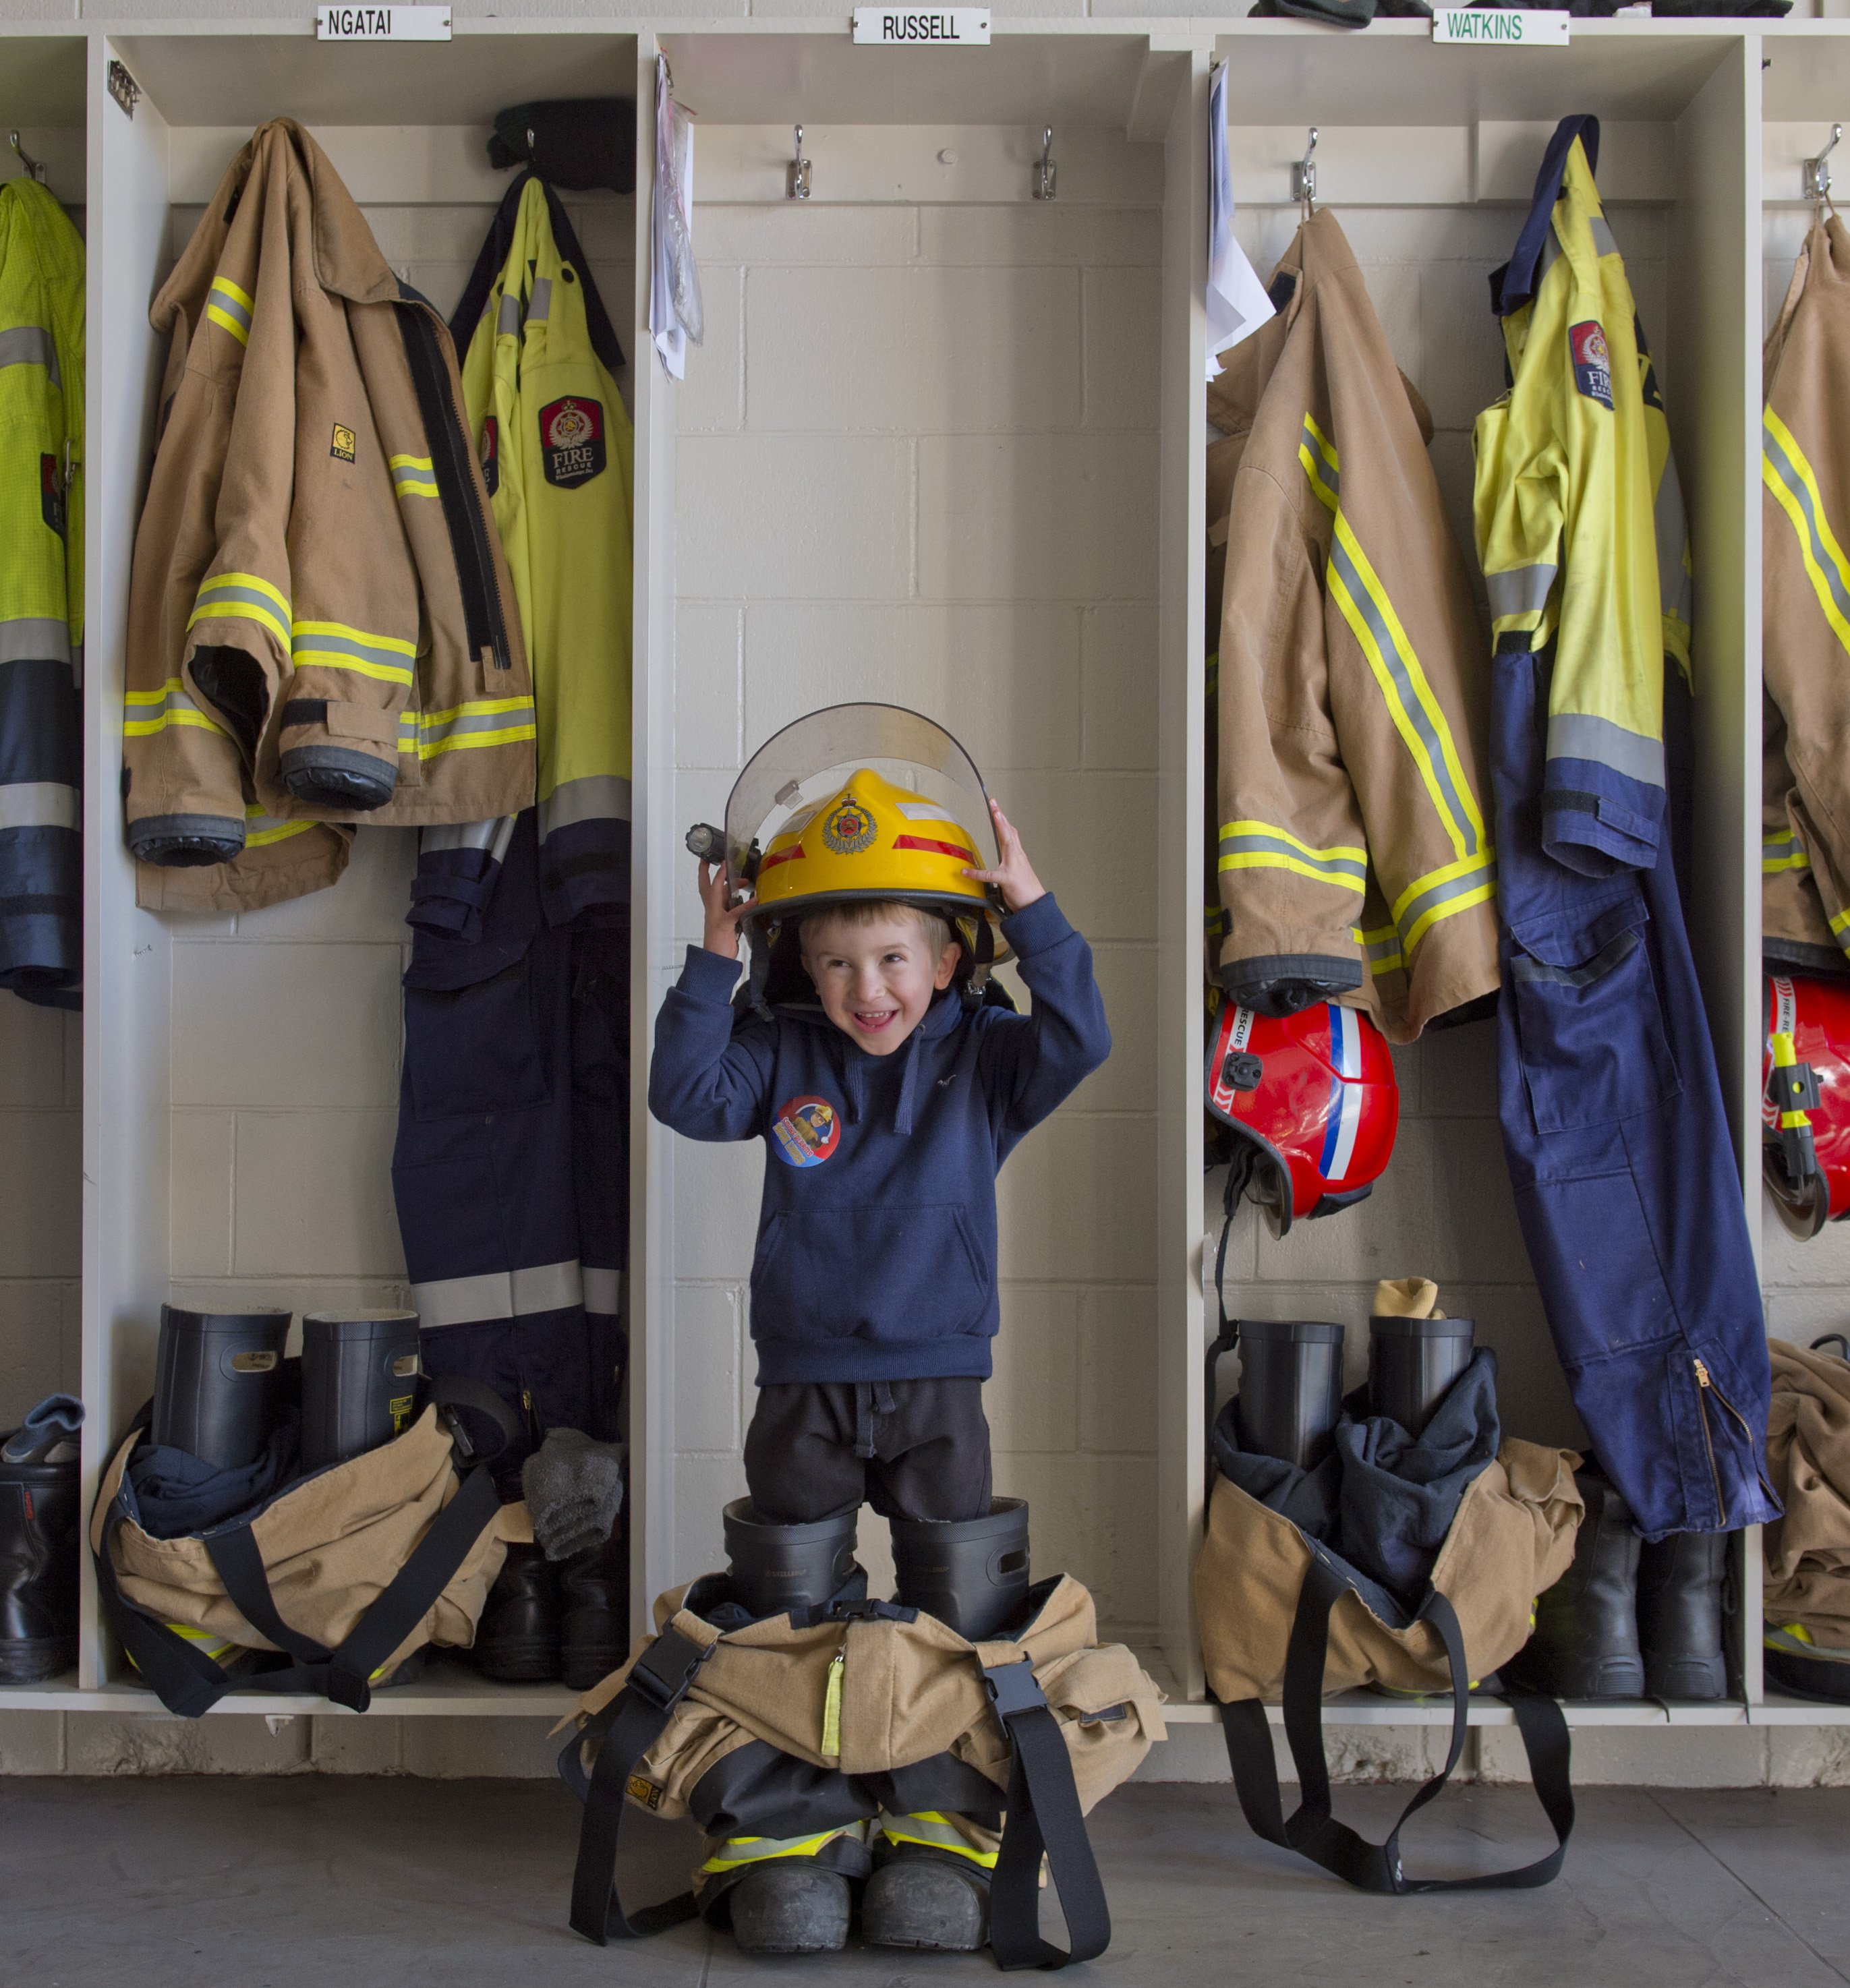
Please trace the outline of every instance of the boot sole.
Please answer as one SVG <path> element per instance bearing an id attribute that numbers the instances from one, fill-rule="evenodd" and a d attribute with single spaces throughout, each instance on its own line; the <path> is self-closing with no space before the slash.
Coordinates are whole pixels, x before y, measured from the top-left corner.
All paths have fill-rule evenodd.
<path id="1" fill-rule="evenodd" d="M 0 1684 L 22 1684 L 47 1681 L 76 1667 L 78 1654 L 77 1639 L 74 1638 L 0 1641 Z"/>

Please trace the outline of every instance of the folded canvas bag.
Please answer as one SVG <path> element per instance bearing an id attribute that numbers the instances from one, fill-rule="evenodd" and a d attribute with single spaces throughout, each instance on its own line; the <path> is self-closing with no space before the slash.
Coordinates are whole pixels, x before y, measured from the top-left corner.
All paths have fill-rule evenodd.
<path id="1" fill-rule="evenodd" d="M 368 1708 L 370 1682 L 426 1644 L 467 1647 L 509 1542 L 532 1538 L 525 1506 L 499 1504 L 486 1459 L 469 1448 L 449 1409 L 463 1405 L 486 1417 L 507 1437 L 516 1427 L 511 1411 L 486 1388 L 448 1376 L 431 1381 L 424 1412 L 404 1434 L 375 1449 L 296 1480 L 264 1503 L 200 1532 L 157 1538 L 140 1523 L 127 1466 L 150 1429 L 144 1410 L 111 1461 L 92 1514 L 90 1537 L 108 1620 L 140 1673 L 171 1712 L 198 1717 L 232 1686 L 320 1695 L 357 1712 Z M 206 1652 L 222 1645 L 276 1654 L 282 1661 L 233 1673 Z"/>
<path id="2" fill-rule="evenodd" d="M 612 1882 L 621 1817 L 627 1803 L 669 1819 L 712 1812 L 711 1790 L 729 1780 L 729 1763 L 759 1773 L 776 1768 L 852 1804 L 856 1791 L 843 1785 L 931 1766 L 947 1788 L 960 1777 L 1000 1802 L 1006 1817 L 991 1891 L 991 1948 L 1002 1967 L 1055 1966 L 1101 1953 L 1110 1937 L 1109 1919 L 1082 1817 L 1165 1736 L 1159 1689 L 1124 1645 L 1098 1644 L 1094 1603 L 1084 1586 L 1061 1575 L 1031 1590 L 1029 1614 L 1007 1637 L 972 1645 L 935 1618 L 884 1602 L 854 1599 L 722 1628 L 713 1622 L 732 1592 L 724 1577 L 709 1577 L 657 1600 L 657 1635 L 584 1699 L 559 1768 L 586 1805 L 573 1892 L 572 1925 L 594 1941 L 648 1934 L 695 1915 L 692 1894 L 638 1913 L 626 1913 Z M 1071 1946 L 1064 1952 L 1040 1939 L 1037 1894 L 1043 1852 L 1059 1892 Z"/>

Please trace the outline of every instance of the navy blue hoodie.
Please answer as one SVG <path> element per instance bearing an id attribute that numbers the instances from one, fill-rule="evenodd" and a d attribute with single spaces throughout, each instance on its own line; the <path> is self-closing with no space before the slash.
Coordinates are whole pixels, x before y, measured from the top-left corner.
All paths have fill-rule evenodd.
<path id="1" fill-rule="evenodd" d="M 759 1355 L 759 1384 L 989 1376 L 999 1314 L 995 1175 L 1013 1147 L 1106 1059 L 1111 1042 L 1087 947 L 1048 894 L 1003 922 L 1034 1004 L 1028 1016 L 993 1006 L 968 1011 L 953 991 L 939 995 L 905 1046 L 883 1057 L 868 1054 L 829 1021 L 820 1006 L 779 1006 L 770 1021 L 731 1006 L 737 962 L 694 946 L 658 1018 L 648 1102 L 657 1119 L 693 1139 L 722 1142 L 763 1136 L 769 1152 L 751 1287 L 751 1326 Z"/>

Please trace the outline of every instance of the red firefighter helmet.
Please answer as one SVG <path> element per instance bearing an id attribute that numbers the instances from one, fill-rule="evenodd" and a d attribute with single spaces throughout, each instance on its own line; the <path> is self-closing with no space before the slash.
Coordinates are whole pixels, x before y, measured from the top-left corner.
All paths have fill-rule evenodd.
<path id="1" fill-rule="evenodd" d="M 1243 1192 L 1260 1204 L 1275 1234 L 1284 1235 L 1294 1221 L 1331 1214 L 1365 1199 L 1391 1158 L 1398 1123 L 1398 1086 L 1386 1040 L 1365 1013 L 1329 1002 L 1318 1002 L 1284 1019 L 1273 1019 L 1214 996 L 1205 1073 L 1207 1108 L 1235 1134 L 1229 1198 Z"/>
<path id="2" fill-rule="evenodd" d="M 1850 983 L 1813 977 L 1772 975 L 1764 987 L 1763 1119 L 1763 1175 L 1785 1226 L 1802 1238 L 1816 1235 L 1827 1220 L 1839 1220 L 1850 1212 Z"/>

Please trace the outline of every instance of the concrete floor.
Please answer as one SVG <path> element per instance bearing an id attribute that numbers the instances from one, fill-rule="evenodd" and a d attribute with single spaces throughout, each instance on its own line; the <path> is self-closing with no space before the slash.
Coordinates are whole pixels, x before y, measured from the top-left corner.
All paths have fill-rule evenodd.
<path id="1" fill-rule="evenodd" d="M 999 1979 L 987 1956 L 902 1956 L 854 1949 L 819 1963 L 751 1963 L 697 1924 L 638 1946 L 595 1949 L 565 1925 L 577 1810 L 564 1790 L 530 1783 L 297 1778 L 0 1781 L 0 1980 L 46 1988 L 519 1988 L 526 1983 L 706 1988 L 777 1976 L 903 1988 Z M 1850 1790 L 1586 1790 L 1564 1876 L 1542 1892 L 1384 1899 L 1360 1896 L 1248 1834 L 1226 1790 L 1138 1784 L 1121 1790 L 1094 1817 L 1094 1838 L 1114 1913 L 1114 1944 L 1085 1978 L 1136 1988 L 1242 1982 L 1268 1988 L 1341 1983 L 1469 1988 L 1822 1988 L 1850 1980 Z M 1451 1793 L 1409 1833 L 1409 1864 L 1420 1874 L 1460 1873 L 1537 1854 L 1545 1837 L 1526 1790 L 1470 1787 Z M 685 1878 L 692 1834 L 635 1818 L 637 1842 L 626 1851 L 640 1899 L 663 1895 Z M 1374 1832 L 1405 1795 L 1379 1787 L 1341 1790 L 1341 1812 Z"/>

